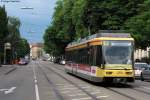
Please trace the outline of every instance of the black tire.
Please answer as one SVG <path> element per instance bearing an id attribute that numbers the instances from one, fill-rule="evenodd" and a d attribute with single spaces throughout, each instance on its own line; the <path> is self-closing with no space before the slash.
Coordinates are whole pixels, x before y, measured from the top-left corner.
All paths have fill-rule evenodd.
<path id="1" fill-rule="evenodd" d="M 140 76 L 141 81 L 144 81 L 144 76 L 143 78 L 142 72 Z"/>

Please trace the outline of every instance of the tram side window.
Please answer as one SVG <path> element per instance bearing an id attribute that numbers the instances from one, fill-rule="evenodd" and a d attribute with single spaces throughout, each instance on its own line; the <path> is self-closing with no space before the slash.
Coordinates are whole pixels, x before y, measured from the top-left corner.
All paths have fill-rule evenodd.
<path id="1" fill-rule="evenodd" d="M 78 63 L 78 51 L 76 49 L 74 52 L 73 58 L 74 56 L 74 62 L 77 63 Z"/>
<path id="2" fill-rule="evenodd" d="M 74 60 L 73 59 L 73 52 L 71 50 L 70 55 L 70 61 Z"/>
<path id="3" fill-rule="evenodd" d="M 75 51 L 69 51 L 67 52 L 66 53 L 66 59 L 67 61 L 78 62 L 76 61 L 77 59 L 77 52 Z"/>
<path id="4" fill-rule="evenodd" d="M 100 66 L 101 65 L 103 60 L 102 59 L 102 46 L 97 46 L 96 61 L 96 65 Z"/>
<path id="5" fill-rule="evenodd" d="M 72 51 L 72 60 L 70 61 L 74 62 L 74 57 L 75 59 L 74 55 L 74 51 Z"/>
<path id="6" fill-rule="evenodd" d="M 79 52 L 79 60 L 80 58 L 79 62 L 80 64 L 84 64 L 84 49 L 80 49 Z"/>
<path id="7" fill-rule="evenodd" d="M 88 62 L 88 58 L 87 49 L 85 47 L 84 49 L 80 49 L 76 51 L 76 62 L 82 64 L 87 64 Z"/>
<path id="8" fill-rule="evenodd" d="M 72 61 L 75 63 L 77 63 L 77 53 L 75 49 L 72 53 Z"/>
<path id="9" fill-rule="evenodd" d="M 88 50 L 89 62 L 88 64 L 91 65 L 93 65 L 93 55 L 94 57 L 93 53 L 94 55 L 93 51 L 93 47 L 90 47 Z"/>
<path id="10" fill-rule="evenodd" d="M 96 62 L 97 51 L 97 47 L 95 46 L 93 46 L 89 48 L 88 53 L 89 59 L 88 64 L 92 66 L 96 66 L 97 65 Z"/>

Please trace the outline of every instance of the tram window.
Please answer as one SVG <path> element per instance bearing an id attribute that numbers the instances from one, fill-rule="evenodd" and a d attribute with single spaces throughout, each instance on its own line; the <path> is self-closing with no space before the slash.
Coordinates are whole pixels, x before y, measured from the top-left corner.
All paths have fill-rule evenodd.
<path id="1" fill-rule="evenodd" d="M 89 48 L 88 53 L 88 64 L 92 66 L 95 66 L 96 64 L 96 57 L 97 47 L 95 46 L 93 46 Z"/>
<path id="2" fill-rule="evenodd" d="M 97 46 L 94 46 L 93 49 L 93 65 L 97 65 L 96 59 L 97 57 Z"/>
<path id="3" fill-rule="evenodd" d="M 97 46 L 96 61 L 96 65 L 101 65 L 102 63 L 102 47 L 101 46 Z"/>
<path id="4" fill-rule="evenodd" d="M 74 60 L 75 58 L 75 52 L 73 50 L 72 55 L 72 61 L 75 62 Z"/>
<path id="5" fill-rule="evenodd" d="M 89 61 L 88 62 L 89 65 L 93 65 L 93 47 L 90 47 L 88 50 Z"/>
<path id="6" fill-rule="evenodd" d="M 78 63 L 79 62 L 78 58 L 79 60 L 78 56 L 79 58 L 78 50 L 76 50 L 75 53 L 74 58 L 75 56 L 75 62 Z"/>
<path id="7" fill-rule="evenodd" d="M 66 52 L 67 60 L 72 61 L 76 63 L 85 64 L 93 65 L 93 50 L 90 51 L 90 55 L 89 52 L 89 48 L 86 48 L 82 49 L 71 51 L 67 53 Z"/>
<path id="8" fill-rule="evenodd" d="M 87 64 L 88 62 L 88 58 L 87 49 L 85 48 L 83 49 L 77 50 L 74 56 L 76 56 L 76 62 L 82 64 Z"/>

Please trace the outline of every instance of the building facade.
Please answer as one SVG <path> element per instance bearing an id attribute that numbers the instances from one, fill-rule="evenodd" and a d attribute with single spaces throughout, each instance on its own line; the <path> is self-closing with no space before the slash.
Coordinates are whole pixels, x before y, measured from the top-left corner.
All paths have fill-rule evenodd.
<path id="1" fill-rule="evenodd" d="M 146 50 L 140 49 L 135 50 L 134 55 L 135 61 L 137 59 L 141 60 L 143 58 L 150 58 L 150 47 L 147 47 Z"/>
<path id="2" fill-rule="evenodd" d="M 31 44 L 30 47 L 31 48 L 30 51 L 31 49 L 30 53 L 30 57 L 36 59 L 41 57 L 43 53 L 43 44 L 41 43 L 34 43 L 36 44 Z"/>

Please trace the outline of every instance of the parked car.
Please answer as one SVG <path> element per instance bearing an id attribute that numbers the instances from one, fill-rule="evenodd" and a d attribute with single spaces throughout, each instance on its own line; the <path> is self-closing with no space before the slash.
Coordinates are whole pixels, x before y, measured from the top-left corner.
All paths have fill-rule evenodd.
<path id="1" fill-rule="evenodd" d="M 42 58 L 42 61 L 47 61 L 47 59 L 46 58 Z"/>
<path id="2" fill-rule="evenodd" d="M 145 67 L 145 68 L 141 73 L 141 79 L 142 81 L 146 80 L 150 80 L 150 66 L 149 66 Z"/>
<path id="3" fill-rule="evenodd" d="M 29 62 L 24 59 L 19 59 L 21 60 L 17 63 L 20 65 L 25 65 L 29 63 Z"/>
<path id="4" fill-rule="evenodd" d="M 54 63 L 58 63 L 59 65 L 61 58 L 57 57 L 59 58 L 55 58 L 54 61 Z"/>
<path id="5" fill-rule="evenodd" d="M 60 60 L 60 64 L 63 65 L 67 64 L 66 63 L 64 59 L 62 60 Z"/>
<path id="6" fill-rule="evenodd" d="M 141 74 L 143 70 L 147 67 L 148 67 L 148 64 L 146 63 L 138 62 L 134 64 L 135 77 L 136 79 L 140 79 L 141 78 Z"/>

